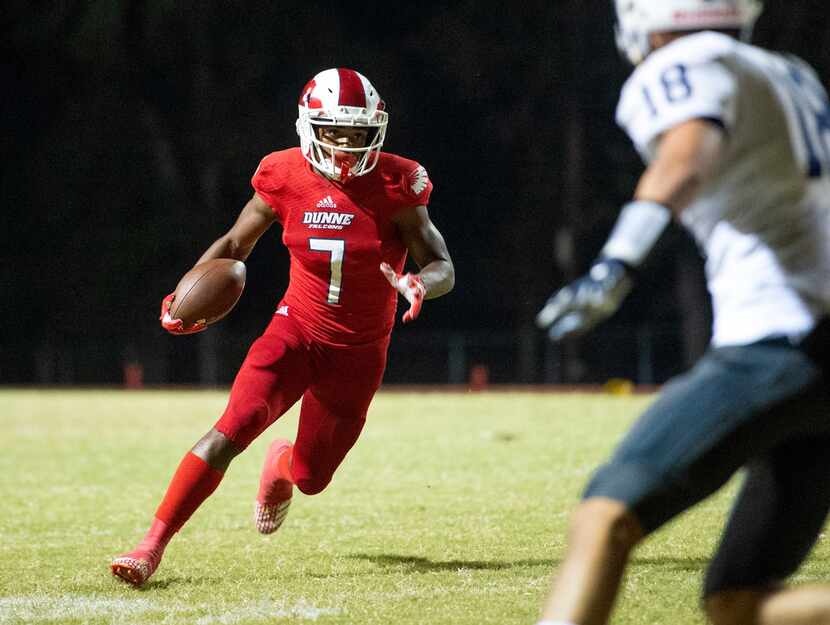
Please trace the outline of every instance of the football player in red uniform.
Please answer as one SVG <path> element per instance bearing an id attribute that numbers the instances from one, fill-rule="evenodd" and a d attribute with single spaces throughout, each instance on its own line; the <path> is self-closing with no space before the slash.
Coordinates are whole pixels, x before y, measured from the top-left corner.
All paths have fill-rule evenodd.
<path id="1" fill-rule="evenodd" d="M 259 238 L 275 222 L 280 222 L 291 259 L 289 286 L 265 332 L 254 342 L 235 379 L 224 414 L 183 458 L 143 540 L 134 550 L 114 559 L 110 568 L 117 577 L 139 586 L 155 572 L 167 543 L 220 482 L 231 460 L 295 403 L 302 400 L 296 441 L 275 440 L 268 450 L 255 503 L 254 523 L 260 533 L 272 533 L 283 523 L 295 486 L 308 496 L 321 492 L 361 433 L 370 401 L 381 383 L 399 292 L 410 303 L 403 322 L 417 319 L 423 300 L 441 296 L 453 288 L 454 268 L 442 236 L 431 221 L 426 208 L 433 187 L 424 168 L 416 162 L 381 151 L 389 118 L 383 101 L 369 80 L 354 70 L 337 68 L 320 72 L 305 87 L 300 96 L 297 128 L 302 147 L 271 153 L 262 160 L 251 181 L 255 192 L 230 230 L 210 246 L 196 264 L 215 258 L 246 259 Z M 170 316 L 171 295 L 162 302 L 162 325 L 175 335 L 203 331 L 203 325 L 186 326 Z M 403 273 L 407 253 L 421 269 L 417 274 Z"/>

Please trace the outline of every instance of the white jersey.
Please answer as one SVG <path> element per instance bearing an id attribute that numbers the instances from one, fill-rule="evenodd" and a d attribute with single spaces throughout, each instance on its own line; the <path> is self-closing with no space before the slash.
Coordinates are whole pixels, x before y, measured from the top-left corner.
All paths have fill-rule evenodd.
<path id="1" fill-rule="evenodd" d="M 616 117 L 647 162 L 654 158 L 657 140 L 663 132 L 689 119 L 706 118 L 725 128 L 725 153 L 694 202 L 685 209 L 680 220 L 689 228 L 705 252 L 707 281 L 714 304 L 714 345 L 744 344 L 773 336 L 801 337 L 812 329 L 818 317 L 830 314 L 830 110 L 824 90 L 811 68 L 797 58 L 775 54 L 711 31 L 680 38 L 648 56 L 624 85 Z"/>

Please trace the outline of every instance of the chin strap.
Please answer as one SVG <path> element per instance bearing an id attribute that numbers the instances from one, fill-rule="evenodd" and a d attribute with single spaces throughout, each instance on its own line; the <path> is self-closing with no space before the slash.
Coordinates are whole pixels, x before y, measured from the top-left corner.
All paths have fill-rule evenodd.
<path id="1" fill-rule="evenodd" d="M 348 160 L 344 160 L 340 165 L 340 169 L 339 180 L 344 183 L 348 181 L 353 177 L 354 177 L 351 173 L 351 169 L 352 165 Z"/>

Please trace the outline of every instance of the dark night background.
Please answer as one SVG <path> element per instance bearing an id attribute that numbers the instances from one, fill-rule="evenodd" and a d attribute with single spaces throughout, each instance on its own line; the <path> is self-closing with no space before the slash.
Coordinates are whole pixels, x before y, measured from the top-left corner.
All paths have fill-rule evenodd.
<path id="1" fill-rule="evenodd" d="M 531 323 L 552 288 L 582 273 L 603 242 L 621 205 L 630 195 L 642 167 L 626 136 L 614 126 L 613 114 L 619 89 L 629 71 L 613 47 L 611 2 L 606 0 L 530 0 L 512 5 L 475 2 L 381 4 L 324 2 L 223 3 L 110 0 L 103 2 L 7 3 L 2 18 L 2 248 L 4 319 L 0 333 L 0 384 L 121 384 L 126 363 L 139 364 L 147 384 L 228 384 L 251 342 L 264 327 L 286 285 L 288 260 L 276 226 L 264 236 L 249 260 L 247 289 L 233 315 L 197 337 L 170 337 L 157 324 L 158 303 L 208 245 L 228 228 L 251 193 L 249 180 L 262 155 L 299 143 L 294 128 L 298 90 L 320 69 L 351 66 L 369 77 L 387 102 L 391 120 L 385 148 L 425 164 L 436 186 L 429 211 L 447 240 L 456 265 L 457 287 L 448 297 L 428 302 L 418 323 L 395 329 L 387 383 L 463 383 L 476 365 L 484 365 L 494 383 L 601 382 L 613 376 L 658 383 L 688 366 L 706 346 L 709 318 L 695 246 L 678 230 L 655 254 L 638 287 L 618 315 L 586 339 L 552 348 Z M 799 54 L 815 66 L 826 85 L 830 74 L 830 12 L 826 0 L 769 0 L 754 33 L 754 42 Z"/>

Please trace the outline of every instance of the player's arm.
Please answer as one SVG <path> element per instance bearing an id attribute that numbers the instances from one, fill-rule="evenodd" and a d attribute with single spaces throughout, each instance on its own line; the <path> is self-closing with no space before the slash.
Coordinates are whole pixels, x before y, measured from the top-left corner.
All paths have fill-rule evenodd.
<path id="1" fill-rule="evenodd" d="M 447 293 L 453 288 L 455 279 L 454 267 L 443 237 L 435 225 L 431 222 L 426 206 L 421 205 L 408 210 L 401 211 L 392 218 L 397 227 L 401 239 L 420 271 L 416 274 L 398 275 L 393 268 L 386 263 L 381 263 L 381 270 L 390 282 L 410 303 L 410 309 L 404 316 L 403 321 L 408 322 L 418 317 L 422 300 L 435 298 Z"/>
<path id="2" fill-rule="evenodd" d="M 257 241 L 276 219 L 275 215 L 268 205 L 256 192 L 243 208 L 230 230 L 214 242 L 202 255 L 197 261 L 196 265 L 215 258 L 231 258 L 244 261 L 250 254 Z M 160 319 L 162 327 L 172 334 L 191 334 L 204 330 L 207 325 L 198 323 L 185 328 L 181 319 L 173 319 L 170 310 L 175 294 L 171 293 L 162 300 Z"/>
<path id="3" fill-rule="evenodd" d="M 678 216 L 694 199 L 719 160 L 725 139 L 723 128 L 709 120 L 696 118 L 682 122 L 668 130 L 659 138 L 655 158 L 641 177 L 632 201 L 624 206 L 608 240 L 587 275 L 554 293 L 537 316 L 537 326 L 548 330 L 549 338 L 556 340 L 579 335 L 591 329 L 616 311 L 633 286 L 633 273 L 643 262 L 671 221 L 672 215 Z"/>
<path id="4" fill-rule="evenodd" d="M 198 264 L 216 258 L 231 258 L 244 261 L 250 254 L 258 240 L 277 219 L 271 207 L 255 192 L 250 200 L 246 203 L 232 227 L 209 247 L 195 263 Z"/>
<path id="5" fill-rule="evenodd" d="M 645 201 L 658 203 L 672 211 L 676 217 L 693 201 L 702 185 L 706 180 L 718 162 L 726 138 L 723 128 L 710 120 L 694 119 L 680 124 L 666 132 L 659 141 L 656 158 L 649 166 L 641 177 L 634 195 L 635 201 Z"/>
<path id="6" fill-rule="evenodd" d="M 406 247 L 410 256 L 418 266 L 420 270 L 417 275 L 423 283 L 426 290 L 425 299 L 432 299 L 448 293 L 453 288 L 455 278 L 454 267 L 445 242 L 440 232 L 430 219 L 426 206 L 418 206 L 410 210 L 400 211 L 393 220 L 397 227 L 402 241 Z"/>

